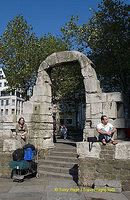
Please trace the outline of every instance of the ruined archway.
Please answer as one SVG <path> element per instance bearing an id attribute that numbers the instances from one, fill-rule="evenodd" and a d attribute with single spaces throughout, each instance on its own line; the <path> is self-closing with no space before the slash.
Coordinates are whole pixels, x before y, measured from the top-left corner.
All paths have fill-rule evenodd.
<path id="1" fill-rule="evenodd" d="M 49 68 L 53 67 L 58 64 L 70 62 L 78 61 L 80 65 L 84 83 L 86 100 L 86 117 L 84 129 L 83 134 L 83 139 L 86 140 L 88 136 L 94 136 L 94 129 L 97 123 L 99 123 L 101 115 L 104 114 L 108 115 L 112 120 L 118 118 L 116 102 L 122 102 L 121 93 L 102 93 L 100 86 L 100 83 L 98 79 L 95 71 L 93 67 L 93 63 L 83 54 L 79 52 L 75 51 L 64 51 L 62 52 L 54 53 L 46 58 L 41 64 L 38 71 L 38 77 L 35 85 L 33 89 L 33 95 L 30 100 L 24 104 L 24 109 L 23 111 L 26 116 L 27 121 L 29 121 L 30 131 L 30 138 L 39 144 L 41 148 L 48 148 L 53 146 L 52 137 L 52 116 L 51 93 L 51 81 L 49 76 L 47 72 Z"/>

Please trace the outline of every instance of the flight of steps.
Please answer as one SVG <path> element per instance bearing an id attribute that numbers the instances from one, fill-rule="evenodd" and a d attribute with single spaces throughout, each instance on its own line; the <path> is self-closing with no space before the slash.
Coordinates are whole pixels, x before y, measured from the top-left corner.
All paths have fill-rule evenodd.
<path id="1" fill-rule="evenodd" d="M 39 164 L 38 171 L 41 177 L 42 176 L 51 176 L 61 178 L 69 178 L 74 180 L 77 181 L 77 176 L 78 178 L 77 172 L 78 174 L 77 160 L 76 145 L 75 143 L 68 140 L 59 139 L 55 145 L 55 149 L 51 151 L 50 155 L 48 155 L 45 159 L 45 160 L 40 159 Z"/>

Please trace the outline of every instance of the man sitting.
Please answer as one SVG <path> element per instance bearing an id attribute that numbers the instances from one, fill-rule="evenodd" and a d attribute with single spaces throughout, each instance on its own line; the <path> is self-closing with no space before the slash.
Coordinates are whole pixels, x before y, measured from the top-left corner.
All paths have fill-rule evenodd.
<path id="1" fill-rule="evenodd" d="M 97 126 L 97 131 L 99 134 L 99 141 L 101 141 L 103 145 L 106 145 L 107 142 L 112 141 L 110 142 L 114 145 L 118 143 L 113 139 L 112 140 L 113 135 L 116 131 L 116 129 L 112 124 L 108 123 L 108 119 L 106 115 L 102 115 L 104 116 L 101 116 L 101 124 L 100 122 Z"/>

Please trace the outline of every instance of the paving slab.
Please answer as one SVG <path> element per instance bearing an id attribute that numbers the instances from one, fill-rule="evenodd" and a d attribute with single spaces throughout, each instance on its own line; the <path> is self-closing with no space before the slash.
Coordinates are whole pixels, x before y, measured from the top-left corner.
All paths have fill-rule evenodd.
<path id="1" fill-rule="evenodd" d="M 72 180 L 66 179 L 62 179 L 51 177 L 44 177 L 37 179 L 35 178 L 25 179 L 23 183 L 13 182 L 12 179 L 8 179 L 0 178 L 0 200 L 67 200 L 118 200 L 128 200 L 130 196 L 130 191 L 120 193 L 104 192 L 97 192 L 95 191 L 91 192 L 90 190 L 91 188 L 81 186 L 77 186 L 76 182 Z"/>

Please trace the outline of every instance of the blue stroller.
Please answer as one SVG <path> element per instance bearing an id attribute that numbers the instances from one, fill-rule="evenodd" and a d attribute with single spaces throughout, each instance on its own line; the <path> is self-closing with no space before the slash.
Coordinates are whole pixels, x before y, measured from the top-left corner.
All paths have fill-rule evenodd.
<path id="1" fill-rule="evenodd" d="M 37 178 L 39 178 L 38 169 L 38 150 L 35 149 L 35 150 L 30 147 L 26 145 L 22 149 L 18 149 L 14 151 L 12 155 L 13 157 L 13 161 L 10 162 L 9 165 L 12 170 L 11 175 L 11 179 L 12 177 L 13 181 L 21 182 L 25 180 L 24 179 L 25 177 L 34 176 Z M 35 163 L 33 160 L 34 156 L 36 156 Z"/>

